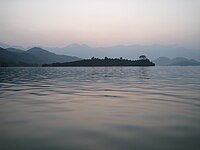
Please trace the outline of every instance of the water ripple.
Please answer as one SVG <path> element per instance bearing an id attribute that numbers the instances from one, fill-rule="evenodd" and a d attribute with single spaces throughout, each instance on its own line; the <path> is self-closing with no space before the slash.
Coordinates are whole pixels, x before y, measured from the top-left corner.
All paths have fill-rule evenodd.
<path id="1" fill-rule="evenodd" d="M 0 149 L 35 149 L 68 149 L 87 150 L 91 149 L 101 150 L 103 149 L 116 150 L 124 149 L 129 150 L 135 149 L 142 150 L 147 149 L 164 150 L 170 149 L 174 150 L 179 149 L 183 150 L 192 149 L 199 149 L 200 129 L 200 93 L 200 82 L 199 77 L 200 71 L 200 67 L 90 67 L 72 68 L 74 67 L 60 68 L 38 68 L 0 68 Z"/>

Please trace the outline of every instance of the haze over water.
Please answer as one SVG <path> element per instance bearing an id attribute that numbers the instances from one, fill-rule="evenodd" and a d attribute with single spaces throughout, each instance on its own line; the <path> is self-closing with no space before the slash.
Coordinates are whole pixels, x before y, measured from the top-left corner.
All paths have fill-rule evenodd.
<path id="1" fill-rule="evenodd" d="M 58 68 L 0 68 L 0 150 L 17 149 L 23 150 L 30 149 L 54 149 L 85 150 L 94 149 L 98 150 L 107 149 L 111 150 L 126 149 L 136 149 L 173 150 L 177 149 L 184 150 L 199 150 L 200 146 L 199 142 L 200 138 L 200 81 L 199 77 L 200 71 L 200 67 L 159 67 L 84 67 L 80 68 L 76 67 Z"/>

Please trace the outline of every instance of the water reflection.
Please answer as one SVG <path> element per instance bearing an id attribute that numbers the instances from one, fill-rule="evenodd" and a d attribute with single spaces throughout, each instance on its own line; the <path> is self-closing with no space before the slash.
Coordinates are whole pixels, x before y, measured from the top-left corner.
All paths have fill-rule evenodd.
<path id="1" fill-rule="evenodd" d="M 103 67 L 91 68 L 83 67 L 81 68 L 0 68 L 0 149 L 76 149 L 80 150 L 91 149 L 95 149 L 99 150 L 106 149 L 114 150 L 127 149 L 159 149 L 199 149 L 200 129 L 200 101 L 199 97 L 200 83 L 199 77 L 200 67 Z M 186 69 L 191 71 L 185 71 Z"/>
<path id="2" fill-rule="evenodd" d="M 138 67 L 138 75 L 140 79 L 150 79 L 149 72 L 149 68 L 147 67 Z"/>

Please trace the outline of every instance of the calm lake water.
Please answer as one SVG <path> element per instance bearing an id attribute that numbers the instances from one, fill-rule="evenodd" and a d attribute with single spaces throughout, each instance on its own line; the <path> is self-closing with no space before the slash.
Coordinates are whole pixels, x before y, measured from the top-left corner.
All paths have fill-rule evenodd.
<path id="1" fill-rule="evenodd" d="M 88 67 L 76 68 L 70 67 L 68 68 L 0 68 L 0 149 L 3 150 L 61 150 L 134 150 L 147 150 L 151 149 L 156 150 L 200 150 L 200 67 L 96 67 L 86 68 Z"/>

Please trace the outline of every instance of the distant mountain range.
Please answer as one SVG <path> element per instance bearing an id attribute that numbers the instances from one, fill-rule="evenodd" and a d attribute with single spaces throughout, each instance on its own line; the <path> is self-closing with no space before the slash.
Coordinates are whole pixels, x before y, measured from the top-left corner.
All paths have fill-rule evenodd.
<path id="1" fill-rule="evenodd" d="M 198 49 L 189 49 L 182 47 L 181 47 L 174 45 L 160 45 L 156 44 L 150 45 L 136 45 L 138 44 L 132 45 L 121 45 L 106 47 L 91 47 L 87 45 L 83 44 L 71 44 L 69 45 L 61 48 L 55 47 L 50 47 L 38 46 L 40 47 L 56 54 L 75 56 L 82 58 L 90 58 L 94 56 L 99 58 L 110 57 L 114 58 L 119 57 L 117 58 L 121 57 L 129 59 L 137 59 L 138 55 L 144 54 L 149 57 L 148 58 L 152 60 L 156 59 L 161 56 L 163 56 L 171 58 L 179 57 L 183 57 L 191 59 L 196 59 L 194 60 L 200 61 L 200 48 Z M 26 48 L 19 46 L 14 46 L 2 43 L 0 43 L 0 47 L 4 48 L 8 48 L 10 47 L 18 49 L 26 50 L 31 48 Z"/>
<path id="2" fill-rule="evenodd" d="M 167 57 L 160 57 L 157 59 L 152 61 L 158 66 L 200 66 L 200 62 L 193 59 L 189 59 L 182 57 L 177 57 L 173 59 L 171 59 Z"/>
<path id="3" fill-rule="evenodd" d="M 10 45 L 0 42 L 0 46 L 1 48 L 7 49 L 7 48 L 11 48 L 11 47 L 15 49 L 21 49 L 21 50 L 26 50 L 27 48 L 25 48 L 21 46 L 16 46 L 16 45 Z M 28 48 L 28 49 L 30 49 Z"/>
<path id="4" fill-rule="evenodd" d="M 65 62 L 69 62 L 74 61 L 81 60 L 81 58 L 69 56 L 63 55 L 58 55 L 48 51 L 41 48 L 37 47 L 32 48 L 26 51 L 20 49 L 10 48 L 5 49 L 0 47 L 0 66 L 40 66 L 43 64 L 61 62 L 59 63 Z"/>
<path id="5" fill-rule="evenodd" d="M 40 66 L 43 64 L 60 63 L 76 61 L 81 60 L 81 58 L 86 58 L 97 57 L 101 58 L 108 57 L 113 58 L 113 57 L 117 58 L 121 57 L 131 59 L 137 59 L 137 56 L 144 54 L 151 60 L 155 59 L 153 62 L 158 66 L 195 66 L 200 65 L 200 50 L 191 50 L 191 51 L 187 49 L 174 46 L 150 45 L 143 46 L 141 45 L 120 46 L 106 47 L 93 48 L 86 45 L 74 44 L 69 45 L 63 48 L 51 48 L 47 47 L 43 48 L 37 47 L 31 48 L 26 51 L 25 52 L 25 48 L 18 46 L 14 46 L 12 47 L 6 44 L 0 43 L 0 66 Z M 180 56 L 182 57 L 177 57 L 173 59 L 169 59 L 176 56 Z M 193 59 L 186 59 L 188 58 L 195 58 Z M 166 57 L 159 57 L 164 56 Z"/>
<path id="6" fill-rule="evenodd" d="M 130 59 L 137 59 L 137 56 L 144 54 L 150 59 L 152 60 L 156 59 L 161 56 L 169 57 L 170 58 L 179 57 L 183 57 L 200 61 L 200 49 L 188 49 L 174 45 L 155 45 L 157 44 L 151 45 L 120 45 L 108 47 L 91 47 L 87 45 L 83 44 L 72 44 L 62 48 L 42 47 L 52 52 L 59 54 L 63 54 L 75 56 L 83 58 L 100 57 L 98 58 L 110 57 L 114 58 L 115 57 L 122 57 Z"/>

